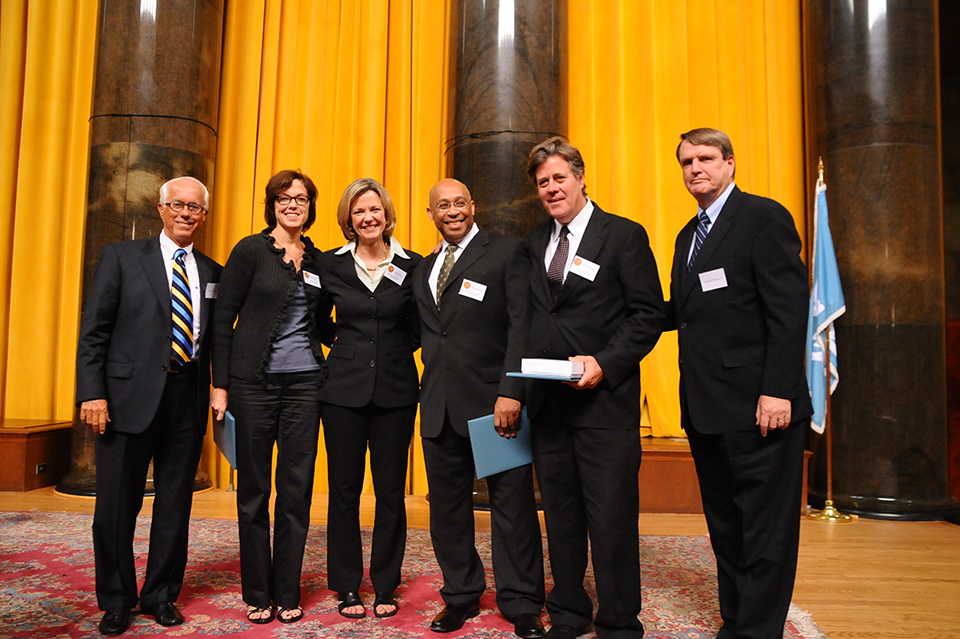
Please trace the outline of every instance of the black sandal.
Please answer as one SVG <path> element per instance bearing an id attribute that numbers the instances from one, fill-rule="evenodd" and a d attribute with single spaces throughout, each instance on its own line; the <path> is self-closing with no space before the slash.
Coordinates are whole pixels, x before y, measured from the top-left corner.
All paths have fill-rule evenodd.
<path id="1" fill-rule="evenodd" d="M 342 592 L 338 593 L 338 600 L 339 598 L 338 610 L 339 614 L 347 618 L 361 618 L 365 617 L 365 609 L 360 613 L 347 613 L 343 611 L 347 608 L 358 606 L 363 607 L 363 602 L 356 592 Z"/>
<path id="2" fill-rule="evenodd" d="M 399 607 L 398 601 L 395 598 L 393 592 L 381 592 L 376 594 L 373 606 L 375 616 L 379 618 L 391 617 L 397 614 Z M 393 610 L 385 613 L 381 614 L 378 609 L 379 606 L 393 606 Z"/>
<path id="3" fill-rule="evenodd" d="M 248 622 L 255 624 L 266 624 L 272 622 L 275 616 L 275 612 L 273 606 L 265 607 L 266 608 L 256 607 L 249 608 L 246 613 Z M 269 612 L 268 617 L 260 617 L 258 616 L 264 612 Z M 252 615 L 258 615 L 257 617 L 253 617 Z"/>
<path id="4" fill-rule="evenodd" d="M 300 621 L 304 615 L 302 608 L 298 605 L 297 607 L 291 608 L 278 607 L 276 617 L 282 623 L 294 623 Z M 290 617 L 284 617 L 283 613 L 292 613 L 294 612 L 300 613 Z"/>

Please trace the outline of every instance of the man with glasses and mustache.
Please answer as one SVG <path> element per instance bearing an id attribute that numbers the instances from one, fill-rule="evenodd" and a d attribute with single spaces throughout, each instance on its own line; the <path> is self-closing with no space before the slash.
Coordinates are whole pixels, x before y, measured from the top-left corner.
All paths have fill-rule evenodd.
<path id="1" fill-rule="evenodd" d="M 446 605 L 429 626 L 435 632 L 459 631 L 467 619 L 479 615 L 479 599 L 485 588 L 484 569 L 475 547 L 472 497 L 475 472 L 467 421 L 494 413 L 496 431 L 503 437 L 514 437 L 519 424 L 524 380 L 506 376 L 508 371 L 519 371 L 529 329 L 529 260 L 524 244 L 516 238 L 490 233 L 474 225 L 474 204 L 465 184 L 446 178 L 431 189 L 428 213 L 443 237 L 441 251 L 422 260 L 414 273 L 414 292 L 420 315 L 423 371 L 420 396 L 421 430 L 430 499 L 430 526 L 434 551 L 445 581 L 440 593 Z M 545 598 L 541 538 L 533 490 L 531 463 L 487 477 L 491 511 L 493 571 L 499 611 L 514 624 L 515 635 L 528 639 L 542 638 L 544 632 L 540 614 Z"/>
<path id="2" fill-rule="evenodd" d="M 80 407 L 80 421 L 95 432 L 97 495 L 93 525 L 97 600 L 104 614 L 98 628 L 103 635 L 120 635 L 128 629 L 130 611 L 139 601 L 141 614 L 151 615 L 162 626 L 183 624 L 184 617 L 174 604 L 182 585 L 187 558 L 187 540 L 193 488 L 210 402 L 210 369 L 208 332 L 221 266 L 193 248 L 194 238 L 206 219 L 209 193 L 203 184 L 192 177 L 179 177 L 161 186 L 158 210 L 164 226 L 160 236 L 107 244 L 102 250 L 81 321 L 77 359 L 76 401 Z M 145 581 L 138 595 L 133 540 L 137 517 L 142 507 L 147 471 L 152 458 L 155 500 Z M 217 418 L 221 418 L 226 398 L 215 395 L 212 403 L 218 405 Z"/>

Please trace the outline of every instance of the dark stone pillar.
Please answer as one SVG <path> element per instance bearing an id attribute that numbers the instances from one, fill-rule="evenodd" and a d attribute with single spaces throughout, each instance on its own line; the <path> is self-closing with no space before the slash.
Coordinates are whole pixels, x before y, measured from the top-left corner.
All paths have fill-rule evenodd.
<path id="1" fill-rule="evenodd" d="M 467 185 L 476 204 L 476 221 L 484 229 L 525 238 L 531 227 L 546 218 L 546 213 L 526 174 L 527 158 L 532 147 L 549 137 L 564 133 L 566 128 L 565 100 L 562 83 L 566 4 L 564 0 L 459 0 L 453 19 L 452 66 L 455 70 L 452 86 L 453 137 L 448 145 L 453 177 Z M 477 480 L 474 504 L 483 509 L 489 502 L 485 481 Z"/>
<path id="2" fill-rule="evenodd" d="M 943 195 L 945 278 L 947 334 L 947 370 L 948 410 L 950 429 L 950 471 L 952 495 L 960 500 L 960 180 L 944 180 Z M 960 137 L 960 50 L 953 46 L 960 34 L 960 4 L 953 2 L 941 2 L 939 7 L 941 103 L 941 129 L 942 167 L 944 175 L 954 175 L 960 172 L 960 145 L 956 144 Z"/>
<path id="3" fill-rule="evenodd" d="M 453 95 L 453 138 L 449 143 L 453 176 L 468 186 L 476 203 L 476 219 L 482 228 L 524 238 L 531 227 L 547 216 L 526 175 L 527 156 L 534 145 L 547 138 L 565 132 L 565 105 L 561 79 L 565 4 L 564 0 L 459 0 L 454 14 L 452 67 L 455 71 Z"/>
<path id="4" fill-rule="evenodd" d="M 97 62 L 91 130 L 89 182 L 84 256 L 83 297 L 85 301 L 102 247 L 109 242 L 157 235 L 163 227 L 156 208 L 159 187 L 174 176 L 193 175 L 212 190 L 216 144 L 224 0 L 157 0 L 153 2 L 101 2 L 98 24 Z M 95 487 L 93 434 L 75 418 L 71 470 L 56 489 L 71 494 L 93 494 Z M 205 476 L 198 478 L 198 483 L 210 485 Z M 197 244 L 203 245 L 203 230 Z"/>
<path id="5" fill-rule="evenodd" d="M 848 311 L 836 323 L 841 380 L 832 402 L 834 500 L 838 509 L 880 518 L 940 519 L 955 507 L 948 485 L 943 260 L 938 95 L 937 3 L 896 0 L 879 3 L 862 0 L 804 1 L 804 43 L 808 138 L 808 192 L 812 192 L 817 156 L 824 157 L 832 230 Z M 822 503 L 827 485 L 823 438 L 816 437 L 810 491 L 813 501 Z"/>

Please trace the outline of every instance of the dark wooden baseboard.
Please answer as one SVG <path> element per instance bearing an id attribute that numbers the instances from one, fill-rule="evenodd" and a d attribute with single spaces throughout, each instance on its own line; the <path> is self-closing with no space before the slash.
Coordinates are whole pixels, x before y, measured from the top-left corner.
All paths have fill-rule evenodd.
<path id="1" fill-rule="evenodd" d="M 0 490 L 24 492 L 55 484 L 69 471 L 72 430 L 70 422 L 57 422 L 50 420 L 4 419 L 0 421 Z"/>
<path id="2" fill-rule="evenodd" d="M 702 514 L 703 510 L 696 470 L 688 442 L 685 438 L 671 438 L 645 437 L 641 439 L 643 452 L 641 467 L 638 478 L 640 494 L 640 513 L 665 513 Z M 812 453 L 805 450 L 803 477 L 803 491 L 800 507 L 803 514 L 807 512 L 808 461 Z"/>

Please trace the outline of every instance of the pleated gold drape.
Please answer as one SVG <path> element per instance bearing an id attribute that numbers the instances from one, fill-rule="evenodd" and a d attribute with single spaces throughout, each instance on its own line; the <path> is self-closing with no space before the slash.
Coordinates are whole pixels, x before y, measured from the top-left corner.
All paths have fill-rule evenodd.
<path id="1" fill-rule="evenodd" d="M 318 222 L 308 234 L 321 249 L 343 244 L 333 212 L 345 185 L 360 176 L 382 179 L 398 207 L 397 239 L 419 253 L 434 246 L 438 234 L 425 215 L 428 189 L 445 171 L 448 0 L 247 0 L 227 3 L 220 102 L 219 139 L 207 252 L 222 263 L 237 240 L 262 228 L 262 196 L 267 179 L 280 168 L 301 168 L 315 180 L 320 191 Z M 697 126 L 717 126 L 732 135 L 738 162 L 737 183 L 745 190 L 775 198 L 790 208 L 802 229 L 804 199 L 799 6 L 791 0 L 568 0 L 571 29 L 568 37 L 569 137 L 585 154 L 589 195 L 606 209 L 641 222 L 648 230 L 666 291 L 676 233 L 695 212 L 695 202 L 684 190 L 674 153 L 679 133 Z M 4 417 L 72 418 L 75 362 L 97 1 L 58 2 L 3 0 L 0 9 L 0 282 L 0 400 Z M 655 435 L 680 435 L 676 336 L 667 334 L 641 366 L 647 409 L 644 417 Z M 202 462 L 218 486 L 226 486 L 227 466 L 208 440 Z M 410 491 L 426 493 L 419 438 L 415 436 Z M 324 455 L 321 451 L 315 489 L 326 490 Z"/>
<path id="2" fill-rule="evenodd" d="M 300 168 L 314 180 L 319 190 L 318 220 L 308 234 L 318 247 L 325 250 L 345 243 L 336 220 L 336 206 L 345 187 L 360 176 L 381 180 L 393 198 L 399 218 L 395 235 L 403 245 L 424 253 L 434 246 L 439 235 L 426 214 L 428 190 L 444 175 L 447 13 L 445 0 L 264 0 L 228 4 L 224 45 L 218 152 L 213 192 L 212 258 L 225 262 L 233 245 L 241 238 L 263 228 L 263 192 L 268 179 L 281 168 Z M 409 489 L 416 494 L 427 493 L 419 437 L 415 437 Z M 227 466 L 209 440 L 203 458 L 217 485 L 226 486 Z M 327 490 L 325 455 L 321 441 L 315 483 L 317 491 Z"/>
<path id="3" fill-rule="evenodd" d="M 73 413 L 75 356 L 79 314 L 89 135 L 96 36 L 97 0 L 58 2 L 3 0 L 0 4 L 0 293 L 0 414 L 7 418 L 70 419 Z"/>
<path id="4" fill-rule="evenodd" d="M 569 0 L 570 24 L 568 62 L 569 138 L 582 151 L 587 167 L 586 183 L 590 194 L 603 208 L 642 223 L 650 235 L 665 294 L 669 295 L 670 271 L 676 236 L 684 224 L 696 214 L 696 202 L 684 189 L 675 151 L 681 133 L 701 125 L 722 129 L 731 136 L 737 161 L 736 182 L 741 189 L 781 201 L 795 217 L 801 237 L 805 237 L 800 18 L 799 3 L 789 0 L 638 0 L 627 2 L 604 0 Z M 664 333 L 654 351 L 641 363 L 642 385 L 647 405 L 643 419 L 654 436 L 681 436 L 678 391 L 677 342 L 675 333 Z"/>

